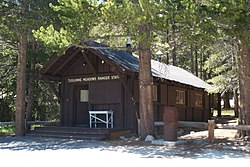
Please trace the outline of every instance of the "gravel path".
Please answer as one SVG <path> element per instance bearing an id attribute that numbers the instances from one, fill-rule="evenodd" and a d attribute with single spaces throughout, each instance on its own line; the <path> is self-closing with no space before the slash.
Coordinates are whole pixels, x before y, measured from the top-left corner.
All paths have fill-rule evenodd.
<path id="1" fill-rule="evenodd" d="M 98 141 L 92 141 L 76 140 L 29 137 L 9 137 L 7 138 L 0 138 L 0 165 L 5 164 L 8 166 L 12 166 L 16 165 L 29 167 L 30 166 L 67 166 L 71 165 L 80 166 L 86 166 L 86 164 L 93 166 L 124 166 L 133 165 L 131 166 L 140 165 L 148 166 L 157 165 L 176 165 L 174 166 L 186 165 L 191 166 L 186 163 L 190 163 L 194 166 L 198 166 L 212 164 L 216 166 L 221 165 L 229 167 L 236 165 L 250 162 L 250 154 L 245 152 L 229 150 L 223 150 L 208 148 L 197 147 L 190 149 L 180 146 L 176 147 L 172 147 L 149 145 L 121 145 L 110 142 Z"/>

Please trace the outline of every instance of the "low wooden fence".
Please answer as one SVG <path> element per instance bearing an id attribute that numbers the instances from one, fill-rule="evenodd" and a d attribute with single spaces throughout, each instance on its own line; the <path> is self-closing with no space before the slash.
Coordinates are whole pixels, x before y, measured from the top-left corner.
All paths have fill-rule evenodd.
<path id="1" fill-rule="evenodd" d="M 214 140 L 214 129 L 230 129 L 246 131 L 250 131 L 250 125 L 232 125 L 220 124 L 216 124 L 215 125 L 214 120 L 208 120 L 208 123 L 204 122 L 200 122 L 182 121 L 178 121 L 178 127 L 183 128 L 195 128 L 208 129 L 208 141 L 212 143 Z M 164 123 L 162 122 L 155 122 L 155 126 L 164 126 Z"/>
<path id="2" fill-rule="evenodd" d="M 59 125 L 59 121 L 29 121 L 28 120 L 27 125 Z M 7 126 L 11 125 L 15 126 L 15 122 L 0 122 L 0 127 L 2 125 L 6 125 Z"/>

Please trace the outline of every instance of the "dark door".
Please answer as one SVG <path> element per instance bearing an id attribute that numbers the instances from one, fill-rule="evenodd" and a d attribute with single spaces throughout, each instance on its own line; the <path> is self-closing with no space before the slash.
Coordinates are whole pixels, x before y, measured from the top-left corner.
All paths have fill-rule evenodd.
<path id="1" fill-rule="evenodd" d="M 89 98 L 89 89 L 88 85 L 81 85 L 76 87 L 75 100 L 76 107 L 75 108 L 75 125 L 78 126 L 88 126 L 89 124 L 88 104 Z"/>

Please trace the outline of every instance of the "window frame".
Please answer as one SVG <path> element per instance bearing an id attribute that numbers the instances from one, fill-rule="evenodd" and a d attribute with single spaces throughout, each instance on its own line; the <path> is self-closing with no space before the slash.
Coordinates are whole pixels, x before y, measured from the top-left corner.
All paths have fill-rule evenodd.
<path id="1" fill-rule="evenodd" d="M 201 93 L 195 93 L 195 95 L 194 99 L 196 99 L 194 101 L 195 107 L 202 107 L 203 103 L 203 97 Z"/>
<path id="2" fill-rule="evenodd" d="M 158 86 L 157 85 L 153 85 L 152 90 L 152 94 L 153 92 L 152 97 L 153 102 L 157 102 L 158 100 Z"/>
<path id="3" fill-rule="evenodd" d="M 186 101 L 186 92 L 183 90 L 177 89 L 176 92 L 176 104 L 181 105 L 185 105 Z"/>
<path id="4" fill-rule="evenodd" d="M 79 101 L 82 102 L 89 102 L 89 90 L 83 89 L 80 90 L 80 94 Z"/>

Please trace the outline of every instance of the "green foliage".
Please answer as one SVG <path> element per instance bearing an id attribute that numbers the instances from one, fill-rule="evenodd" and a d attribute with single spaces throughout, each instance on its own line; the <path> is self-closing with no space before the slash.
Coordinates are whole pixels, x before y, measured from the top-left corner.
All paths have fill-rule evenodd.
<path id="1" fill-rule="evenodd" d="M 32 114 L 33 120 L 52 121 L 59 120 L 59 111 L 60 111 L 57 97 L 55 97 L 55 96 L 48 87 L 48 85 L 43 82 L 44 81 L 39 80 L 35 82 L 35 89 Z"/>
<path id="2" fill-rule="evenodd" d="M 10 45 L 8 43 L 2 42 L 1 46 L 0 55 L 0 105 L 0 121 L 13 121 L 14 115 L 13 117 L 15 101 L 14 103 L 15 96 L 16 86 L 16 76 L 15 78 L 16 70 L 16 57 L 17 51 Z"/>
<path id="3" fill-rule="evenodd" d="M 54 29 L 53 25 L 51 25 L 46 28 L 45 29 L 42 25 L 39 30 L 33 30 L 33 36 L 43 42 L 45 47 L 49 52 L 50 53 L 55 53 L 62 52 L 67 46 L 73 42 L 71 38 L 71 34 L 69 32 L 62 28 L 58 31 Z"/>
<path id="4" fill-rule="evenodd" d="M 20 15 L 20 3 L 17 1 L 0 1 L 0 12 L 1 16 L 0 29 L 0 85 L 0 100 L 1 104 L 0 111 L 1 109 L 0 121 L 14 121 L 16 89 L 16 70 L 18 50 L 18 37 L 20 33 L 20 27 L 21 23 L 25 23 L 29 27 L 28 40 L 27 71 L 27 76 L 26 81 L 28 82 L 28 77 L 30 72 L 29 67 L 30 61 L 36 62 L 36 72 L 35 79 L 38 80 L 38 72 L 48 58 L 48 53 L 45 49 L 41 43 L 36 42 L 33 37 L 31 31 L 34 28 L 38 28 L 42 25 L 46 26 L 52 23 L 59 23 L 57 17 L 53 11 L 53 10 L 49 8 L 49 3 L 57 4 L 56 0 L 38 0 L 34 1 L 29 1 L 29 8 L 26 15 Z M 39 92 L 34 92 L 40 94 L 35 97 L 44 101 L 38 103 L 34 103 L 34 113 L 38 111 L 38 107 L 39 108 L 44 110 L 39 110 L 39 114 L 34 119 L 40 119 L 42 114 L 51 111 L 53 112 L 49 114 L 45 114 L 45 116 L 51 116 L 51 119 L 55 119 L 58 118 L 58 104 L 56 100 L 40 98 L 40 96 L 52 96 L 53 93 L 49 92 L 48 89 L 43 89 L 44 86 L 37 84 L 35 89 L 39 89 Z M 48 100 L 53 108 L 48 109 Z M 27 87 L 26 94 L 29 86 L 27 83 Z"/>
<path id="5" fill-rule="evenodd" d="M 205 68 L 209 71 L 210 71 L 212 76 L 214 77 L 207 81 L 213 83 L 214 87 L 210 90 L 213 93 L 223 93 L 227 91 L 232 91 L 234 88 L 238 87 L 238 73 L 237 52 L 237 48 L 232 40 L 227 40 L 229 41 L 219 41 L 215 44 L 210 46 L 213 50 L 213 54 L 211 54 L 205 65 Z"/>
<path id="6" fill-rule="evenodd" d="M 70 44 L 79 44 L 82 38 L 90 36 L 89 34 L 93 27 L 97 25 L 99 21 L 100 13 L 99 6 L 96 1 L 90 0 L 78 1 L 80 0 L 59 0 L 56 5 L 50 4 L 50 6 L 53 10 L 58 15 L 61 24 L 57 24 L 53 23 L 47 26 L 41 26 L 39 29 L 33 30 L 33 33 L 36 38 L 43 43 L 50 53 L 57 53 L 61 52 Z"/>
<path id="7" fill-rule="evenodd" d="M 15 129 L 14 126 L 10 125 L 3 125 L 1 126 L 0 124 L 0 133 L 10 134 L 14 134 Z"/>
<path id="8" fill-rule="evenodd" d="M 166 1 L 148 0 L 142 0 L 134 1 L 130 0 L 128 1 L 111 1 L 101 8 L 102 12 L 102 16 L 104 20 L 104 22 L 108 24 L 111 32 L 113 26 L 119 27 L 120 33 L 123 34 L 130 34 L 134 40 L 138 42 L 143 40 L 145 38 L 145 34 L 142 33 L 147 24 L 152 32 L 159 30 L 163 30 L 166 26 L 167 28 L 166 21 L 166 17 L 168 17 L 167 11 L 165 9 L 166 5 Z M 155 39 L 154 38 L 153 34 L 151 34 L 151 40 Z"/>
<path id="9" fill-rule="evenodd" d="M 250 40 L 249 34 L 250 32 L 248 27 L 250 26 L 250 1 L 242 0 L 222 0 L 218 1 L 214 0 L 209 0 L 207 4 L 203 4 L 208 10 L 208 17 L 209 17 L 216 22 L 217 22 L 217 28 L 221 29 L 224 33 L 232 37 L 236 37 L 236 38 L 241 40 L 248 45 Z"/>

